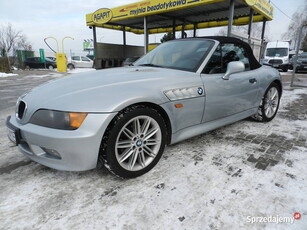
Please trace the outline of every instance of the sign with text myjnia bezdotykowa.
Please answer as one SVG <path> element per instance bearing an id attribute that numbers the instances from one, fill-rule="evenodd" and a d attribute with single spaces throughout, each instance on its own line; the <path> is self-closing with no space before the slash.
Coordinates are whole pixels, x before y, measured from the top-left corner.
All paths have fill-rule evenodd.
<path id="1" fill-rule="evenodd" d="M 104 23 L 118 21 L 135 17 L 146 16 L 154 14 L 159 14 L 171 11 L 198 6 L 201 5 L 210 4 L 224 1 L 222 0 L 149 0 L 147 1 L 142 1 L 110 9 L 103 8 L 96 11 L 87 17 L 87 23 L 93 23 L 99 25 L 106 24 Z M 244 2 L 255 10 L 263 14 L 268 18 L 273 18 L 273 8 L 271 4 L 266 0 L 241 0 Z"/>

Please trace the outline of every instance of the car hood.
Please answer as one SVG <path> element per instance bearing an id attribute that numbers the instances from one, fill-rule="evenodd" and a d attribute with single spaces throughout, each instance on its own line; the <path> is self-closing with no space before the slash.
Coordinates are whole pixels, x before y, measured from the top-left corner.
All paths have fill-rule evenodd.
<path id="1" fill-rule="evenodd" d="M 171 86 L 178 85 L 182 81 L 182 87 L 185 87 L 184 79 L 190 75 L 195 77 L 195 73 L 171 69 L 147 67 L 123 67 L 103 70 L 92 71 L 71 76 L 67 76 L 60 79 L 54 80 L 39 86 L 31 90 L 23 99 L 27 104 L 27 115 L 30 116 L 38 109 L 48 109 L 64 111 L 79 112 L 101 112 L 105 113 L 114 112 L 114 108 L 120 103 L 130 100 L 132 98 L 137 102 L 139 97 L 151 103 L 161 104 L 169 101 L 162 92 Z"/>

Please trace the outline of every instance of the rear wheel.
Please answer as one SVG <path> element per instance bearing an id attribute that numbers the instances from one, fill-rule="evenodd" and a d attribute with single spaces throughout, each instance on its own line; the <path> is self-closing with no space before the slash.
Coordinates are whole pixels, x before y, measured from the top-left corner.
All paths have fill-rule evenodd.
<path id="1" fill-rule="evenodd" d="M 75 68 L 73 64 L 68 64 L 67 66 L 69 70 L 71 70 Z"/>
<path id="2" fill-rule="evenodd" d="M 149 107 L 143 106 L 133 106 L 119 113 L 113 121 L 107 131 L 103 139 L 99 159 L 110 171 L 118 176 L 125 178 L 132 178 L 143 175 L 150 170 L 157 164 L 163 153 L 166 142 L 166 126 L 164 121 L 160 114 L 155 110 Z"/>
<path id="3" fill-rule="evenodd" d="M 265 93 L 262 99 L 259 107 L 257 113 L 253 116 L 252 117 L 253 119 L 259 121 L 266 122 L 270 121 L 275 117 L 279 107 L 281 91 L 278 85 L 277 84 L 273 82 L 268 88 Z"/>
<path id="4" fill-rule="evenodd" d="M 55 68 L 51 65 L 49 65 L 48 68 L 49 70 L 53 70 Z"/>

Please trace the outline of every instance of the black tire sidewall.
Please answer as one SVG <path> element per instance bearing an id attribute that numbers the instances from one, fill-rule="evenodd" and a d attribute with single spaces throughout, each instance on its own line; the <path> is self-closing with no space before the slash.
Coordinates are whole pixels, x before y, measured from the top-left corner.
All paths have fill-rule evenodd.
<path id="1" fill-rule="evenodd" d="M 281 90 L 280 88 L 276 83 L 272 82 L 265 92 L 264 96 L 262 100 L 263 100 L 262 104 L 262 108 L 261 109 L 263 121 L 267 122 L 272 120 L 276 115 L 278 111 L 280 102 Z M 273 116 L 269 118 L 266 116 L 264 106 L 265 99 L 269 90 L 273 87 L 277 89 L 278 93 L 278 101 L 277 108 Z"/>
<path id="2" fill-rule="evenodd" d="M 112 172 L 121 177 L 126 178 L 132 178 L 140 176 L 146 173 L 152 169 L 156 165 L 160 159 L 163 153 L 165 147 L 166 141 L 166 133 L 167 131 L 165 123 L 163 119 L 156 110 L 146 107 L 139 107 L 130 111 L 129 111 L 123 115 L 123 117 L 118 120 L 111 129 L 109 133 L 107 144 L 106 153 L 105 157 L 107 161 L 107 163 L 110 168 Z M 118 162 L 115 155 L 115 146 L 116 140 L 120 131 L 125 124 L 129 121 L 135 117 L 144 115 L 148 116 L 155 120 L 159 124 L 161 131 L 162 136 L 161 141 L 161 145 L 159 150 L 155 158 L 148 166 L 141 170 L 137 171 L 129 171 L 123 168 Z"/>

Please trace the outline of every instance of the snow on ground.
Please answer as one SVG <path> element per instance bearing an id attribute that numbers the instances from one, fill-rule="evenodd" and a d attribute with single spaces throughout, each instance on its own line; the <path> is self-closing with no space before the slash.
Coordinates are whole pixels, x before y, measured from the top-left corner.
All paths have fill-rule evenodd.
<path id="1" fill-rule="evenodd" d="M 70 70 L 68 69 L 67 73 L 71 74 L 80 73 L 92 71 L 93 71 L 97 70 L 93 68 L 77 68 Z"/>
<path id="2" fill-rule="evenodd" d="M 244 120 L 166 148 L 165 153 L 156 167 L 148 173 L 136 179 L 122 180 L 104 170 L 93 170 L 85 172 L 66 172 L 54 170 L 29 161 L 23 156 L 9 143 L 4 134 L 4 127 L 0 126 L 1 155 L 5 152 L 5 157 L 0 157 L 0 164 L 6 167 L 10 163 L 23 161 L 24 166 L 0 172 L 0 229 L 147 229 L 286 229 L 307 229 L 307 185 L 306 174 L 307 150 L 305 145 L 285 151 L 283 157 L 291 160 L 292 166 L 287 165 L 282 161 L 264 170 L 258 169 L 246 159 L 251 152 L 256 154 L 261 145 L 241 140 L 251 134 L 266 140 L 271 134 L 284 137 L 285 143 L 274 143 L 281 146 L 288 142 L 294 143 L 297 138 L 307 136 L 307 119 L 293 120 L 286 118 L 292 105 L 307 94 L 306 88 L 284 92 L 281 104 L 281 111 L 273 121 L 268 123 L 261 123 Z M 293 217 L 294 212 L 300 212 L 303 218 L 295 220 L 293 224 L 285 223 L 247 223 L 247 217 Z M 1 121 L 8 114 L 1 112 Z"/>
<path id="3" fill-rule="evenodd" d="M 69 70 L 68 68 L 67 73 L 63 73 L 55 71 L 50 73 L 51 72 L 49 72 L 45 74 L 31 74 L 24 77 L 28 78 L 36 78 L 53 77 L 62 77 L 66 74 L 74 74 L 87 72 L 96 70 L 97 69 L 89 68 L 75 68 L 77 69 Z M 47 70 L 45 69 L 37 69 L 40 70 Z"/>
<path id="4" fill-rule="evenodd" d="M 5 77 L 18 76 L 18 74 L 8 73 L 6 73 L 0 72 L 0 77 Z"/>
<path id="5" fill-rule="evenodd" d="M 63 73 L 48 73 L 46 74 L 34 74 L 25 76 L 25 78 L 37 78 L 52 77 L 62 77 L 63 75 Z"/>

